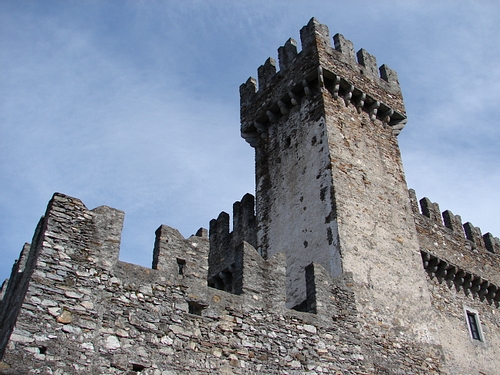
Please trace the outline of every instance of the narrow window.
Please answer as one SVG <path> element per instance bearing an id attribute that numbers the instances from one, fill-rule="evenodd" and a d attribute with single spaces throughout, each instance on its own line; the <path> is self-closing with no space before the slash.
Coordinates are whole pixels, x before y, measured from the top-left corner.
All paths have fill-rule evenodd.
<path id="1" fill-rule="evenodd" d="M 467 314 L 468 322 L 472 338 L 475 340 L 477 340 L 481 341 L 481 337 L 480 336 L 478 323 L 476 314 L 473 313 L 467 310 Z"/>
<path id="2" fill-rule="evenodd" d="M 177 258 L 178 272 L 179 275 L 184 275 L 186 265 L 186 261 L 183 259 Z"/>
<path id="3" fill-rule="evenodd" d="M 468 328 L 471 338 L 475 341 L 483 342 L 484 340 L 483 332 L 482 331 L 478 312 L 472 309 L 468 308 L 464 308 Z"/>
<path id="4" fill-rule="evenodd" d="M 234 269 L 234 265 L 230 266 L 212 277 L 208 281 L 208 286 L 213 288 L 235 294 L 239 294 L 242 292 L 235 291 L 233 273 Z"/>

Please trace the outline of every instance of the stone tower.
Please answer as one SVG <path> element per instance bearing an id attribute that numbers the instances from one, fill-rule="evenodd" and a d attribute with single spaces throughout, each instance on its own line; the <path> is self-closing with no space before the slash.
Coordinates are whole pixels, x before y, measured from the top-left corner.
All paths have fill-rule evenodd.
<path id="1" fill-rule="evenodd" d="M 279 73 L 273 59 L 269 58 L 258 70 L 258 84 L 252 77 L 240 87 L 241 103 L 241 134 L 255 150 L 256 186 L 257 248 L 264 258 L 281 251 L 287 254 L 287 306 L 303 309 L 306 297 L 305 267 L 312 262 L 320 263 L 334 278 L 346 278 L 352 281 L 360 314 L 373 323 L 382 321 L 385 326 L 395 328 L 411 325 L 414 336 L 426 342 L 430 337 L 425 311 L 430 305 L 421 264 L 420 252 L 397 140 L 397 136 L 406 122 L 405 108 L 396 73 L 385 65 L 378 68 L 375 57 L 362 49 L 355 54 L 352 43 L 339 34 L 334 36 L 332 46 L 328 28 L 313 19 L 300 31 L 302 51 L 298 53 L 296 42 L 291 38 L 279 50 Z"/>

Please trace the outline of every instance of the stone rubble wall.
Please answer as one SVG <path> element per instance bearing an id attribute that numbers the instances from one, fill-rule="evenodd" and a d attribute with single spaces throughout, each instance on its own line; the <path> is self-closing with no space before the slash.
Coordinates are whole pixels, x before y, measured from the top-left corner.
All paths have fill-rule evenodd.
<path id="1" fill-rule="evenodd" d="M 439 332 L 444 355 L 452 373 L 475 373 L 494 374 L 498 371 L 498 361 L 492 359 L 500 357 L 500 318 L 498 310 L 500 298 L 500 275 L 498 271 L 500 260 L 500 241 L 489 233 L 482 235 L 481 230 L 469 223 L 462 224 L 462 218 L 448 210 L 441 212 L 438 204 L 432 202 L 427 198 L 423 198 L 418 201 L 414 190 L 409 189 L 409 194 L 421 248 L 423 265 L 426 271 L 428 288 L 431 294 L 432 311 L 440 326 Z M 484 335 L 484 341 L 473 340 L 469 334 L 465 307 L 477 311 Z"/>
<path id="2" fill-rule="evenodd" d="M 1 374 L 119 374 L 140 372 L 146 374 L 288 374 L 319 373 L 342 374 L 397 373 L 411 369 L 412 373 L 439 373 L 439 352 L 434 348 L 412 348 L 411 353 L 402 355 L 408 348 L 383 337 L 376 343 L 365 340 L 360 334 L 360 324 L 349 279 L 332 279 L 321 265 L 311 264 L 309 276 L 313 283 L 315 314 L 290 310 L 285 307 L 285 285 L 286 263 L 284 254 L 276 254 L 266 260 L 246 241 L 238 249 L 242 254 L 242 294 L 236 295 L 205 286 L 209 243 L 204 233 L 185 239 L 174 229 L 162 225 L 157 232 L 154 251 L 157 255 L 156 270 L 119 261 L 113 262 L 123 212 L 106 207 L 89 211 L 78 199 L 56 194 L 50 204 L 45 217 L 47 228 L 37 234 L 42 246 L 34 262 L 33 274 L 0 368 Z M 182 256 L 186 262 L 180 275 L 177 258 Z M 383 360 L 373 363 L 374 347 Z M 204 269 L 191 269 L 205 263 Z"/>
<path id="3" fill-rule="evenodd" d="M 463 291 L 458 291 L 453 285 L 439 277 L 427 275 L 428 289 L 431 293 L 432 313 L 435 321 L 439 322 L 439 331 L 444 359 L 451 374 L 484 374 L 493 375 L 498 373 L 500 353 L 500 315 L 497 307 L 471 293 L 466 295 Z M 465 308 L 473 309 L 478 312 L 480 324 L 484 335 L 483 342 L 472 339 L 469 332 Z"/>

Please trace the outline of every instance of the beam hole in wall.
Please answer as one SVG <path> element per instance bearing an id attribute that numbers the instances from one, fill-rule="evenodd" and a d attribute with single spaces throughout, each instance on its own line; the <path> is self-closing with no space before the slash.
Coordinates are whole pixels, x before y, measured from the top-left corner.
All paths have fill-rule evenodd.
<path id="1" fill-rule="evenodd" d="M 200 316 L 202 315 L 202 311 L 208 307 L 207 305 L 199 303 L 199 302 L 192 301 L 188 301 L 188 312 L 191 314 Z"/>
<path id="2" fill-rule="evenodd" d="M 42 354 L 46 354 L 47 348 L 46 346 L 39 346 L 38 349 L 39 349 L 39 353 Z"/>
<path id="3" fill-rule="evenodd" d="M 142 372 L 146 367 L 144 365 L 132 363 L 132 371 L 137 372 Z"/>

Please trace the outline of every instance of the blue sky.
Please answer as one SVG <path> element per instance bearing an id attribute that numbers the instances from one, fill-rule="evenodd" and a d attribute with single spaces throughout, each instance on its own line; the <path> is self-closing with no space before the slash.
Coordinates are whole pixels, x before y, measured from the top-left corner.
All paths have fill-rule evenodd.
<path id="1" fill-rule="evenodd" d="M 421 197 L 426 196 L 482 229 L 500 237 L 500 202 L 498 193 L 500 182 L 500 42 L 500 4 L 496 1 L 318 1 L 16 1 L 0 1 L 0 237 L 1 248 L 0 279 L 5 279 L 24 242 L 30 242 L 37 223 L 54 191 L 80 198 L 90 209 L 103 204 L 126 211 L 120 259 L 150 267 L 155 230 L 161 223 L 176 227 L 187 237 L 223 211 L 231 213 L 233 202 L 254 189 L 253 151 L 239 135 L 239 86 L 270 56 L 277 59 L 277 49 L 290 37 L 299 40 L 299 30 L 313 16 L 330 27 L 330 35 L 340 32 L 359 49 L 364 48 L 377 57 L 378 65 L 385 63 L 398 72 L 410 121 L 399 137 L 408 185 Z"/>

